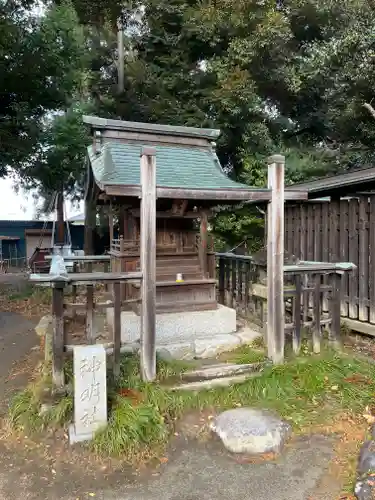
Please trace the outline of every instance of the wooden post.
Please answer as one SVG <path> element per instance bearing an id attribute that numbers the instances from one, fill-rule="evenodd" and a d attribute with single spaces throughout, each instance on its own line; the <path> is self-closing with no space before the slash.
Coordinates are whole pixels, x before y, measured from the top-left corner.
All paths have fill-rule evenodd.
<path id="1" fill-rule="evenodd" d="M 87 285 L 86 288 L 86 338 L 89 344 L 95 344 L 94 333 L 94 306 L 95 308 L 94 301 L 94 285 Z"/>
<path id="2" fill-rule="evenodd" d="M 331 306 L 331 323 L 330 342 L 332 343 L 333 347 L 339 349 L 341 346 L 341 318 L 340 314 L 341 312 L 340 308 L 341 296 L 341 272 L 336 272 L 330 276 L 332 281 Z"/>
<path id="3" fill-rule="evenodd" d="M 321 325 L 321 276 L 318 272 L 315 276 L 314 299 L 313 325 L 313 349 L 314 353 L 320 353 L 321 347 L 321 338 L 322 334 Z"/>
<path id="4" fill-rule="evenodd" d="M 120 359 L 121 337 L 121 286 L 120 282 L 115 282 L 113 288 L 114 317 L 113 340 L 114 347 L 113 356 L 113 373 L 115 378 L 118 378 L 120 374 Z"/>
<path id="5" fill-rule="evenodd" d="M 141 180 L 142 188 L 141 211 L 141 221 L 140 256 L 142 276 L 142 294 L 141 337 L 141 370 L 143 380 L 150 381 L 154 380 L 156 376 L 156 355 L 155 336 L 156 296 L 156 166 L 155 149 L 150 147 L 143 147 L 141 153 Z"/>
<path id="6" fill-rule="evenodd" d="M 108 220 L 109 226 L 110 250 L 111 249 L 113 238 L 114 240 L 114 227 L 113 212 L 113 208 L 111 203 L 109 206 Z"/>
<path id="7" fill-rule="evenodd" d="M 57 392 L 62 392 L 65 386 L 64 367 L 64 344 L 65 340 L 64 331 L 64 318 L 63 320 L 64 307 L 63 303 L 64 299 L 64 283 L 54 283 L 52 290 L 52 309 L 53 327 L 52 350 L 52 374 L 53 390 Z"/>
<path id="8" fill-rule="evenodd" d="M 201 268 L 204 278 L 207 278 L 207 274 L 208 270 L 207 265 L 207 254 L 208 240 L 207 233 L 208 219 L 206 210 L 201 210 L 200 215 L 200 245 L 199 250 L 200 264 Z"/>
<path id="9" fill-rule="evenodd" d="M 75 304 L 77 300 L 77 287 L 74 283 L 72 286 L 72 303 Z M 76 273 L 78 272 L 78 266 L 77 262 L 74 262 L 73 265 L 73 272 Z M 76 309 L 77 308 L 73 307 L 72 312 L 72 318 L 75 319 L 76 315 Z"/>
<path id="10" fill-rule="evenodd" d="M 296 355 L 300 353 L 301 345 L 301 314 L 302 284 L 301 275 L 297 273 L 295 276 L 295 286 L 294 309 L 294 318 L 293 341 L 293 351 Z M 304 304 L 305 308 L 307 306 Z"/>
<path id="11" fill-rule="evenodd" d="M 285 321 L 284 317 L 285 313 L 284 308 L 284 275 L 283 271 L 284 261 L 284 177 L 285 157 L 280 155 L 274 155 L 268 159 L 268 186 L 271 191 L 271 200 L 268 205 L 267 216 L 268 230 L 267 247 L 267 339 L 268 357 L 276 364 L 282 363 L 284 359 L 284 350 L 285 336 L 284 325 Z"/>
<path id="12" fill-rule="evenodd" d="M 225 263 L 224 258 L 220 257 L 219 258 L 219 303 L 223 305 L 225 304 Z"/>
<path id="13" fill-rule="evenodd" d="M 118 221 L 118 230 L 119 237 L 120 239 L 122 235 L 124 238 L 125 219 L 125 207 L 123 206 L 121 206 L 119 210 Z"/>

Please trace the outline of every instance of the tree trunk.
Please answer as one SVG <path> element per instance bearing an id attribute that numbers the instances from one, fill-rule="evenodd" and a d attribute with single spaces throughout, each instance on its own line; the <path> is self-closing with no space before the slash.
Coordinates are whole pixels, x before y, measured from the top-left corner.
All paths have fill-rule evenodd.
<path id="1" fill-rule="evenodd" d="M 94 231 L 96 224 L 96 207 L 94 203 L 90 201 L 86 200 L 85 203 L 85 221 L 84 244 L 84 249 L 85 255 L 94 255 Z"/>
<path id="2" fill-rule="evenodd" d="M 59 192 L 57 196 L 57 238 L 56 243 L 59 245 L 64 245 L 65 241 L 65 233 L 64 210 L 64 196 L 63 192 Z"/>

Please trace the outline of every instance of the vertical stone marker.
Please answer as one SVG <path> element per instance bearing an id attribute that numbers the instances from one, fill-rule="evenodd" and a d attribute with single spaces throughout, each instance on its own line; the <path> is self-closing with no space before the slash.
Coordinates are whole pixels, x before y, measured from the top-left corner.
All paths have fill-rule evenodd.
<path id="1" fill-rule="evenodd" d="M 80 346 L 74 347 L 74 424 L 71 425 L 69 431 L 69 438 L 71 444 L 92 439 L 95 432 L 100 428 L 106 426 L 107 422 L 107 398 L 106 375 L 106 353 L 103 345 L 93 345 L 91 346 Z"/>

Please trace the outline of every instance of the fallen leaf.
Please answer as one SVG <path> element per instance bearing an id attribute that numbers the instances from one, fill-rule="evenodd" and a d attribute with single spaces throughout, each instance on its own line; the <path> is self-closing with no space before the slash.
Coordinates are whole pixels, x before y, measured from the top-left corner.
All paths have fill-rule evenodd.
<path id="1" fill-rule="evenodd" d="M 331 386 L 331 390 L 333 391 L 337 391 L 338 389 L 338 385 L 333 385 L 335 386 Z"/>
<path id="2" fill-rule="evenodd" d="M 97 495 L 95 493 L 91 492 L 89 494 L 90 497 L 94 497 Z"/>
<path id="3" fill-rule="evenodd" d="M 168 458 L 166 457 L 161 457 L 160 459 L 160 463 L 166 463 L 168 462 Z"/>

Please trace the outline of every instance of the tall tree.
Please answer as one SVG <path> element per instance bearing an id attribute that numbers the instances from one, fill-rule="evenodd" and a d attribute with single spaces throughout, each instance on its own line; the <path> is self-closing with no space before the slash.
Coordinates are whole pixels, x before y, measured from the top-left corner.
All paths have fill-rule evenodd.
<path id="1" fill-rule="evenodd" d="M 82 58 L 84 43 L 83 33 L 78 24 L 74 10 L 68 3 L 57 7 L 51 6 L 41 19 L 24 10 L 23 5 L 10 1 L 1 4 L 0 13 L 0 140 L 0 174 L 4 175 L 8 167 L 17 168 L 24 162 L 31 162 L 35 153 L 49 112 L 65 110 L 70 104 L 72 95 L 79 86 L 84 64 Z"/>

